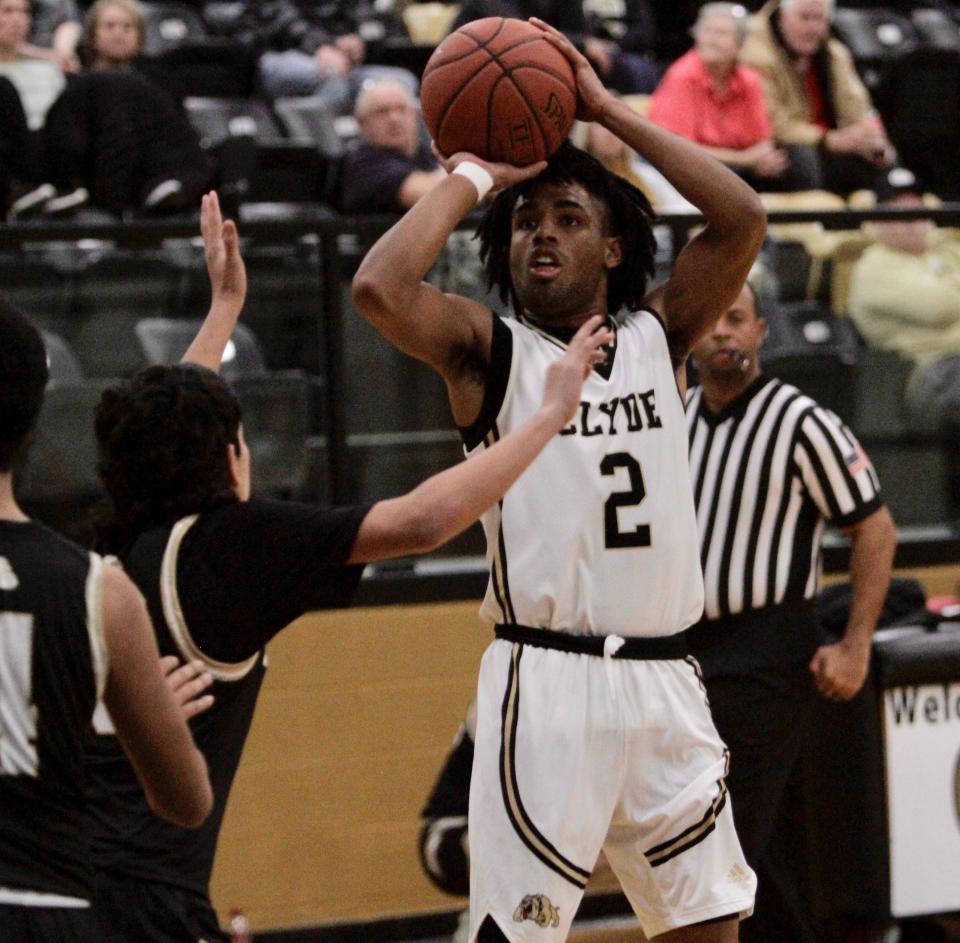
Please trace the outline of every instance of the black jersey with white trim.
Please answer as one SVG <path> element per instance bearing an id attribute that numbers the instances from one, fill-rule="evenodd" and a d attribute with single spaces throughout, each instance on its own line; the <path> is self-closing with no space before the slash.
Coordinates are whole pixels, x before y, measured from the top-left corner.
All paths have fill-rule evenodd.
<path id="1" fill-rule="evenodd" d="M 88 729 L 108 669 L 102 633 L 101 560 L 37 523 L 2 521 L 0 525 L 0 883 L 1 887 L 82 900 L 90 899 L 93 873 L 84 828 L 81 740 Z"/>
<path id="2" fill-rule="evenodd" d="M 187 831 L 154 815 L 115 737 L 104 733 L 94 737 L 87 754 L 92 844 L 98 867 L 105 872 L 163 882 L 206 895 L 220 827 L 265 672 L 265 644 L 291 621 L 308 610 L 348 606 L 358 584 L 363 567 L 345 565 L 368 506 L 325 509 L 294 503 L 257 499 L 217 509 L 144 534 L 124 557 L 125 567 L 146 598 L 162 654 L 203 659 L 214 676 L 214 707 L 190 722 L 195 741 L 206 758 L 214 795 L 214 809 L 200 828 Z"/>

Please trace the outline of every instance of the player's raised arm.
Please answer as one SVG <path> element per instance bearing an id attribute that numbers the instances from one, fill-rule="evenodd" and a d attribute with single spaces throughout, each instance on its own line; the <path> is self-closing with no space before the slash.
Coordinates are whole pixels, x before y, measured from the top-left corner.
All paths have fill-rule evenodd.
<path id="1" fill-rule="evenodd" d="M 203 196 L 201 206 L 201 230 L 204 242 L 205 256 L 211 288 L 211 306 L 199 331 L 181 361 L 198 364 L 218 373 L 223 354 L 244 305 L 247 287 L 246 272 L 240 251 L 237 227 L 232 220 L 223 221 L 217 194 L 212 192 Z"/>
<path id="2" fill-rule="evenodd" d="M 158 814 L 183 827 L 195 827 L 201 824 L 212 808 L 213 799 L 204 758 L 194 744 L 183 713 L 162 673 L 156 642 L 144 601 L 128 577 L 116 566 L 104 566 L 102 578 L 103 631 L 109 667 L 104 700 L 117 734 L 139 778 L 151 808 Z"/>
<path id="3" fill-rule="evenodd" d="M 560 33 L 539 19 L 531 19 L 572 64 L 577 82 L 579 119 L 599 122 L 653 164 L 687 200 L 699 209 L 706 218 L 706 227 L 681 251 L 668 284 L 647 300 L 664 317 L 674 364 L 679 368 L 695 340 L 706 331 L 735 300 L 764 239 L 766 219 L 759 197 L 746 183 L 692 142 L 657 127 L 606 90 L 587 59 Z"/>
<path id="4" fill-rule="evenodd" d="M 483 358 L 488 357 L 492 319 L 488 308 L 464 297 L 443 293 L 423 280 L 458 224 L 485 193 L 459 165 L 468 163 L 488 174 L 495 191 L 535 176 L 545 165 L 541 163 L 522 168 L 489 163 L 467 154 L 457 154 L 444 163 L 453 172 L 419 200 L 393 227 L 377 240 L 361 264 L 353 281 L 353 301 L 360 312 L 397 348 L 431 365 L 447 380 L 456 421 L 465 426 L 474 420 L 483 394 L 480 388 L 475 403 L 460 404 L 456 389 L 473 355 L 479 351 Z"/>
<path id="5" fill-rule="evenodd" d="M 401 555 L 427 552 L 455 537 L 479 518 L 482 513 L 499 500 L 542 450 L 570 420 L 578 407 L 583 383 L 593 365 L 606 359 L 602 347 L 615 337 L 609 328 L 601 327 L 602 317 L 594 316 L 582 325 L 572 340 L 564 356 L 549 367 L 541 407 L 531 420 L 492 446 L 467 460 L 430 478 L 408 494 L 375 504 L 361 523 L 349 562 L 366 562 Z"/>

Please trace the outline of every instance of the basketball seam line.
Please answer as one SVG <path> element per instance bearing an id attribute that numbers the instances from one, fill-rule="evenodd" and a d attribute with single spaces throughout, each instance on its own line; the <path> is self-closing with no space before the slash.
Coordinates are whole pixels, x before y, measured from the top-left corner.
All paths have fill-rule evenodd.
<path id="1" fill-rule="evenodd" d="M 533 69 L 560 81 L 576 99 L 576 84 L 571 88 L 565 80 L 565 76 L 546 66 L 525 64 L 507 67 L 500 59 L 516 49 L 540 39 L 539 35 L 527 37 L 498 52 L 491 51 L 488 46 L 503 30 L 506 22 L 506 18 L 502 18 L 495 32 L 483 42 L 467 31 L 462 29 L 463 34 L 477 44 L 476 48 L 465 53 L 457 58 L 445 60 L 434 68 L 440 68 L 449 64 L 455 64 L 482 50 L 487 52 L 490 58 L 465 79 L 461 88 L 447 103 L 437 123 L 437 135 L 438 147 L 443 135 L 443 127 L 448 114 L 472 81 L 493 61 L 499 66 L 503 74 L 494 81 L 490 95 L 491 101 L 499 84 L 504 78 L 508 78 L 517 93 L 533 117 L 545 151 L 548 146 L 548 137 L 535 106 L 513 75 L 513 70 L 523 68 Z M 490 152 L 490 141 L 492 117 L 491 109 L 487 109 L 486 148 Z"/>

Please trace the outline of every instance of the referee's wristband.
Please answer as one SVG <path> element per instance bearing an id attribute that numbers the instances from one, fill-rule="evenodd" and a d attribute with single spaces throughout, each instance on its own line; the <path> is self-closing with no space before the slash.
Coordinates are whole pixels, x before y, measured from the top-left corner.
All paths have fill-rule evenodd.
<path id="1" fill-rule="evenodd" d="M 493 179 L 489 172 L 478 164 L 468 161 L 460 162 L 452 173 L 466 177 L 474 186 L 478 192 L 477 203 L 481 202 L 493 187 Z"/>

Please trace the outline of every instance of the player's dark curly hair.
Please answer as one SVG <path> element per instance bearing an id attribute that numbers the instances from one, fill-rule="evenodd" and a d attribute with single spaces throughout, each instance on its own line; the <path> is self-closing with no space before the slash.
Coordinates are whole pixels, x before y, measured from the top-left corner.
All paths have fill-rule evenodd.
<path id="1" fill-rule="evenodd" d="M 619 237 L 623 245 L 622 263 L 608 273 L 607 310 L 613 315 L 623 307 L 632 310 L 640 307 L 646 292 L 647 281 L 653 275 L 656 246 L 652 225 L 655 214 L 646 196 L 629 182 L 608 170 L 593 156 L 566 141 L 549 160 L 546 169 L 536 177 L 501 192 L 488 208 L 476 231 L 490 289 L 497 287 L 501 302 L 510 302 L 518 313 L 521 309 L 512 281 L 509 258 L 513 212 L 519 199 L 540 183 L 578 183 L 605 206 L 607 215 L 605 225 L 607 234 Z"/>
<path id="2" fill-rule="evenodd" d="M 40 334 L 27 318 L 5 301 L 0 300 L 0 472 L 9 472 L 28 442 L 41 410 L 48 373 L 46 350 Z"/>
<path id="3" fill-rule="evenodd" d="M 96 410 L 95 428 L 99 454 L 98 471 L 107 493 L 107 507 L 98 522 L 100 549 L 120 554 L 140 533 L 152 527 L 170 525 L 182 517 L 236 501 L 226 452 L 227 446 L 239 447 L 240 404 L 225 382 L 215 373 L 197 365 L 150 366 L 128 382 L 104 392 Z"/>

